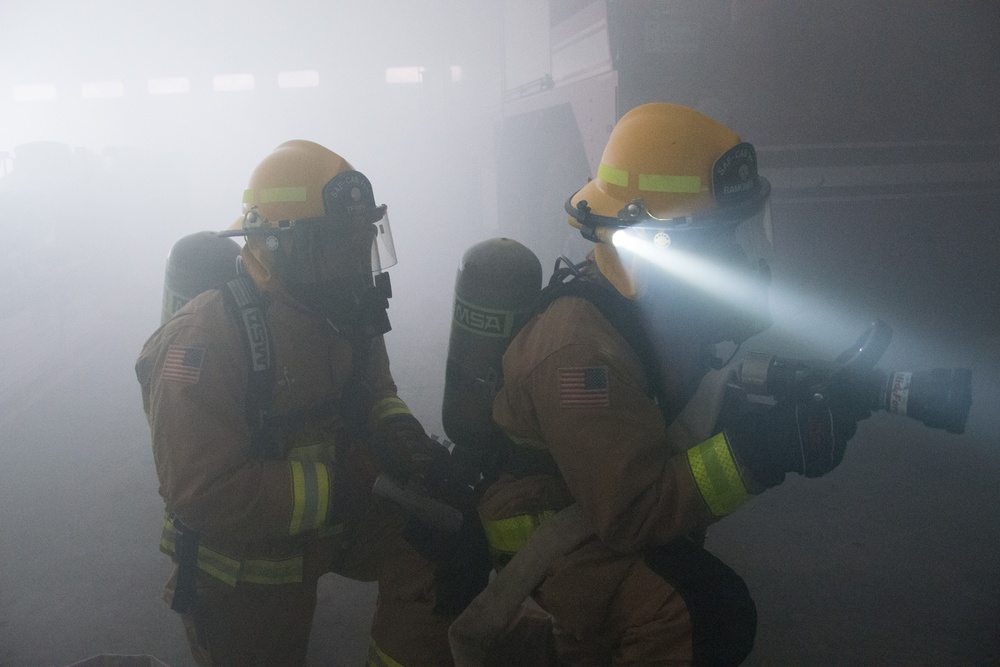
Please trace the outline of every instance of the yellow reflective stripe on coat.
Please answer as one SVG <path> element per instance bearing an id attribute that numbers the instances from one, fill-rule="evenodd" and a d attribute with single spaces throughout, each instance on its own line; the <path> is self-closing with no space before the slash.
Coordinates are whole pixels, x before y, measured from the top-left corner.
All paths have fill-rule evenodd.
<path id="1" fill-rule="evenodd" d="M 290 536 L 321 527 L 326 522 L 329 498 L 329 476 L 325 464 L 297 461 L 290 461 L 292 480 L 293 506 L 289 530 Z"/>
<path id="2" fill-rule="evenodd" d="M 369 645 L 368 653 L 366 663 L 366 667 L 404 667 L 404 665 L 395 660 L 382 651 L 373 639 L 371 639 Z"/>
<path id="3" fill-rule="evenodd" d="M 402 399 L 395 396 L 387 396 L 377 401 L 372 408 L 370 415 L 370 422 L 372 427 L 375 427 L 383 421 L 388 418 L 402 414 L 411 415 L 411 411 Z"/>
<path id="4" fill-rule="evenodd" d="M 231 586 L 235 586 L 239 581 L 242 568 L 242 562 L 211 549 L 199 543 L 197 565 L 199 569 Z M 176 559 L 176 531 L 169 517 L 166 516 L 163 530 L 161 534 L 160 550 Z"/>
<path id="5" fill-rule="evenodd" d="M 299 555 L 290 558 L 277 560 L 265 559 L 249 559 L 244 561 L 241 580 L 250 583 L 269 585 L 275 585 L 297 583 L 301 583 L 303 570 L 303 556 Z"/>
<path id="6" fill-rule="evenodd" d="M 519 515 L 503 519 L 493 520 L 481 519 L 489 545 L 495 551 L 506 554 L 513 554 L 520 550 L 539 526 L 555 514 L 555 510 L 547 510 L 540 513 Z"/>
<path id="7" fill-rule="evenodd" d="M 276 585 L 303 582 L 303 555 L 297 555 L 282 559 L 249 559 L 239 560 L 225 555 L 202 544 L 198 546 L 198 569 L 230 586 L 235 586 L 240 582 L 268 585 Z M 165 522 L 160 541 L 160 550 L 176 559 L 176 532 L 169 517 L 165 517 Z"/>
<path id="8" fill-rule="evenodd" d="M 696 483 L 713 516 L 724 516 L 732 512 L 748 499 L 749 495 L 740 477 L 738 468 L 724 433 L 720 433 L 688 450 L 687 455 L 689 464 Z"/>

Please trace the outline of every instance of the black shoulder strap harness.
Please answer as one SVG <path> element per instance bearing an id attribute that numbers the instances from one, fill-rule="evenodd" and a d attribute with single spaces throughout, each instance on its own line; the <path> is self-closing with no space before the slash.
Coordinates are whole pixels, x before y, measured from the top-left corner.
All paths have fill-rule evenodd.
<path id="1" fill-rule="evenodd" d="M 237 277 L 229 280 L 221 290 L 227 308 L 240 325 L 249 375 L 246 397 L 245 414 L 251 429 L 251 450 L 257 458 L 275 459 L 278 455 L 274 441 L 270 438 L 266 427 L 267 405 L 274 379 L 274 353 L 269 330 L 265 322 L 262 306 L 262 298 L 256 286 L 247 274 L 241 271 Z"/>
<path id="2" fill-rule="evenodd" d="M 249 376 L 245 414 L 251 429 L 251 448 L 257 458 L 276 458 L 275 443 L 268 437 L 265 425 L 266 409 L 266 399 L 273 381 L 273 351 L 269 333 L 264 319 L 257 288 L 247 274 L 240 269 L 238 276 L 219 286 L 227 309 L 240 324 L 249 371 Z M 171 609 L 180 613 L 190 612 L 198 600 L 196 578 L 200 533 L 189 528 L 175 515 L 170 516 L 175 532 L 175 552 L 178 568 L 174 594 Z"/>
<path id="3" fill-rule="evenodd" d="M 249 375 L 246 397 L 245 414 L 251 429 L 251 450 L 256 458 L 273 460 L 281 457 L 271 428 L 288 422 L 331 413 L 333 408 L 328 401 L 307 410 L 286 416 L 271 416 L 269 409 L 270 393 L 274 383 L 274 353 L 270 335 L 263 313 L 264 297 L 249 276 L 241 271 L 237 277 L 228 281 L 222 289 L 223 297 L 228 309 L 240 326 Z M 367 413 L 366 408 L 370 408 L 370 396 L 365 386 L 364 378 L 370 356 L 371 338 L 360 331 L 346 333 L 352 349 L 352 373 L 344 392 L 341 406 L 344 417 L 344 434 L 349 442 L 362 436 Z"/>
<path id="4" fill-rule="evenodd" d="M 251 452 L 255 458 L 275 460 L 281 456 L 271 428 L 287 419 L 301 419 L 305 414 L 314 415 L 331 414 L 331 405 L 325 403 L 288 417 L 276 417 L 269 414 L 269 403 L 274 380 L 274 349 L 263 311 L 265 298 L 241 266 L 238 275 L 220 287 L 226 308 L 240 326 L 249 375 L 246 394 L 245 415 L 250 428 Z M 196 583 L 197 557 L 200 534 L 188 528 L 175 516 L 170 516 L 176 532 L 176 556 L 178 564 L 178 574 L 172 610 L 183 613 L 192 609 L 197 599 Z M 349 437 L 356 438 L 363 425 L 363 400 L 364 392 L 360 391 L 372 341 L 361 336 L 352 336 L 350 340 L 354 358 L 351 378 L 352 388 L 344 392 L 345 429 Z"/>

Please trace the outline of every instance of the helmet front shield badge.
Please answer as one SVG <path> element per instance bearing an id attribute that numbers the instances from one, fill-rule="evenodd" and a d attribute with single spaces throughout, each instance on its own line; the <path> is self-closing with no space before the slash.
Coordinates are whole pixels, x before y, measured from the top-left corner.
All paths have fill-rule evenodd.
<path id="1" fill-rule="evenodd" d="M 368 223 L 374 225 L 374 236 L 371 249 L 372 271 L 377 273 L 392 266 L 397 262 L 386 205 L 376 206 L 371 183 L 360 171 L 346 171 L 337 175 L 326 184 L 323 191 L 323 199 L 327 214 L 337 218 Z"/>

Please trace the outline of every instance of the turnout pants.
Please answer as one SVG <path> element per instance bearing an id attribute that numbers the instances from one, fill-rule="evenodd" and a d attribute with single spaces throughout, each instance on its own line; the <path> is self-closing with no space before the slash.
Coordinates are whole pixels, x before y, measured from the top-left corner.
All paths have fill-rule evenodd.
<path id="1" fill-rule="evenodd" d="M 616 555 L 594 540 L 559 561 L 537 591 L 536 601 L 554 617 L 556 645 L 561 664 L 585 666 L 630 665 L 739 665 L 751 651 L 756 630 L 756 610 L 745 583 L 734 571 L 694 542 L 683 538 L 643 555 Z"/>
<path id="2" fill-rule="evenodd" d="M 319 577 L 330 570 L 359 581 L 378 581 L 378 601 L 372 625 L 368 664 L 395 666 L 451 665 L 451 657 L 446 631 L 453 617 L 434 614 L 434 565 L 422 557 L 401 537 L 405 515 L 391 502 L 376 497 L 366 507 L 343 548 L 337 548 L 330 540 L 321 540 L 304 554 L 303 583 L 266 586 L 240 582 L 234 588 L 199 571 L 197 604 L 191 612 L 181 615 L 191 649 L 199 666 L 304 665 L 317 597 L 316 586 Z M 167 598 L 172 594 L 173 577 L 168 585 Z"/>

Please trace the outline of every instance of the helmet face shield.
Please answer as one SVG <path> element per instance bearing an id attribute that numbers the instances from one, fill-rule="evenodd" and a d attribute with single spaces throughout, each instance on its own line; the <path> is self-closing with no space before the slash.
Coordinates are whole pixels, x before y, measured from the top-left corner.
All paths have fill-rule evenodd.
<path id="1" fill-rule="evenodd" d="M 314 284 L 335 279 L 350 280 L 359 276 L 366 276 L 372 271 L 370 249 L 373 245 L 375 230 L 373 225 L 361 222 L 350 224 L 321 218 L 299 221 L 292 225 L 278 237 L 278 246 L 284 246 L 285 251 L 277 262 L 283 277 L 287 283 Z"/>
<path id="2" fill-rule="evenodd" d="M 381 218 L 373 224 L 375 232 L 371 247 L 371 269 L 373 273 L 378 273 L 395 265 L 397 261 L 387 210 L 383 204 Z"/>
<path id="3" fill-rule="evenodd" d="M 385 205 L 376 205 L 370 180 L 339 155 L 317 143 L 305 140 L 291 140 L 280 145 L 260 162 L 250 176 L 242 197 L 243 218 L 219 236 L 244 236 L 248 240 L 243 250 L 244 267 L 256 284 L 265 290 L 288 294 L 300 306 L 327 319 L 332 325 L 353 327 L 367 335 L 378 335 L 390 329 L 386 311 L 391 293 L 388 274 L 381 271 L 397 263 Z"/>
<path id="4" fill-rule="evenodd" d="M 316 218 L 298 221 L 264 237 L 287 292 L 300 303 L 321 314 L 337 325 L 372 326 L 381 334 L 388 330 L 388 322 L 385 316 L 388 294 L 378 288 L 378 275 L 373 282 L 372 274 L 380 271 L 372 263 L 379 260 L 378 247 L 379 225 L 385 225 L 384 206 L 379 209 L 382 215 L 376 223 L 367 222 L 368 218 L 360 216 L 352 220 L 326 218 Z"/>
<path id="5" fill-rule="evenodd" d="M 261 191 L 258 195 L 267 201 L 249 208 L 244 215 L 241 229 L 222 232 L 222 236 L 243 236 L 264 240 L 284 280 L 294 283 L 316 283 L 335 278 L 348 278 L 363 270 L 364 274 L 381 272 L 397 263 L 386 206 L 376 206 L 370 182 L 361 172 L 348 170 L 335 175 L 322 189 L 323 215 L 292 219 L 270 220 L 266 214 L 268 204 L 277 201 L 296 201 L 307 196 L 296 192 L 302 188 L 277 188 Z"/>
<path id="6" fill-rule="evenodd" d="M 673 252 L 684 252 L 702 257 L 706 261 L 733 268 L 748 267 L 757 267 L 771 262 L 773 258 L 773 235 L 769 201 L 765 201 L 757 210 L 744 218 L 726 222 L 717 221 L 710 224 L 691 224 L 691 217 L 680 221 L 666 220 L 653 222 L 651 218 L 631 226 L 617 229 L 611 237 L 614 245 L 623 245 L 624 238 L 628 237 L 648 247 L 647 256 L 661 252 L 665 260 Z"/>
<path id="7" fill-rule="evenodd" d="M 570 225 L 578 229 L 583 237 L 595 243 L 594 257 L 598 270 L 625 298 L 656 299 L 661 313 L 678 324 L 693 327 L 704 342 L 741 341 L 767 327 L 770 321 L 767 304 L 772 243 L 769 202 L 770 183 L 759 175 L 755 148 L 732 130 L 693 109 L 669 103 L 647 103 L 631 109 L 618 120 L 605 147 L 594 178 L 569 197 L 565 205 Z"/>
<path id="8" fill-rule="evenodd" d="M 323 190 L 323 200 L 326 213 L 336 220 L 341 218 L 356 222 L 364 222 L 373 226 L 374 235 L 371 239 L 370 257 L 371 271 L 376 273 L 395 265 L 396 259 L 387 213 L 386 205 L 376 206 L 371 183 L 361 172 L 350 170 L 338 174 L 327 183 Z"/>

